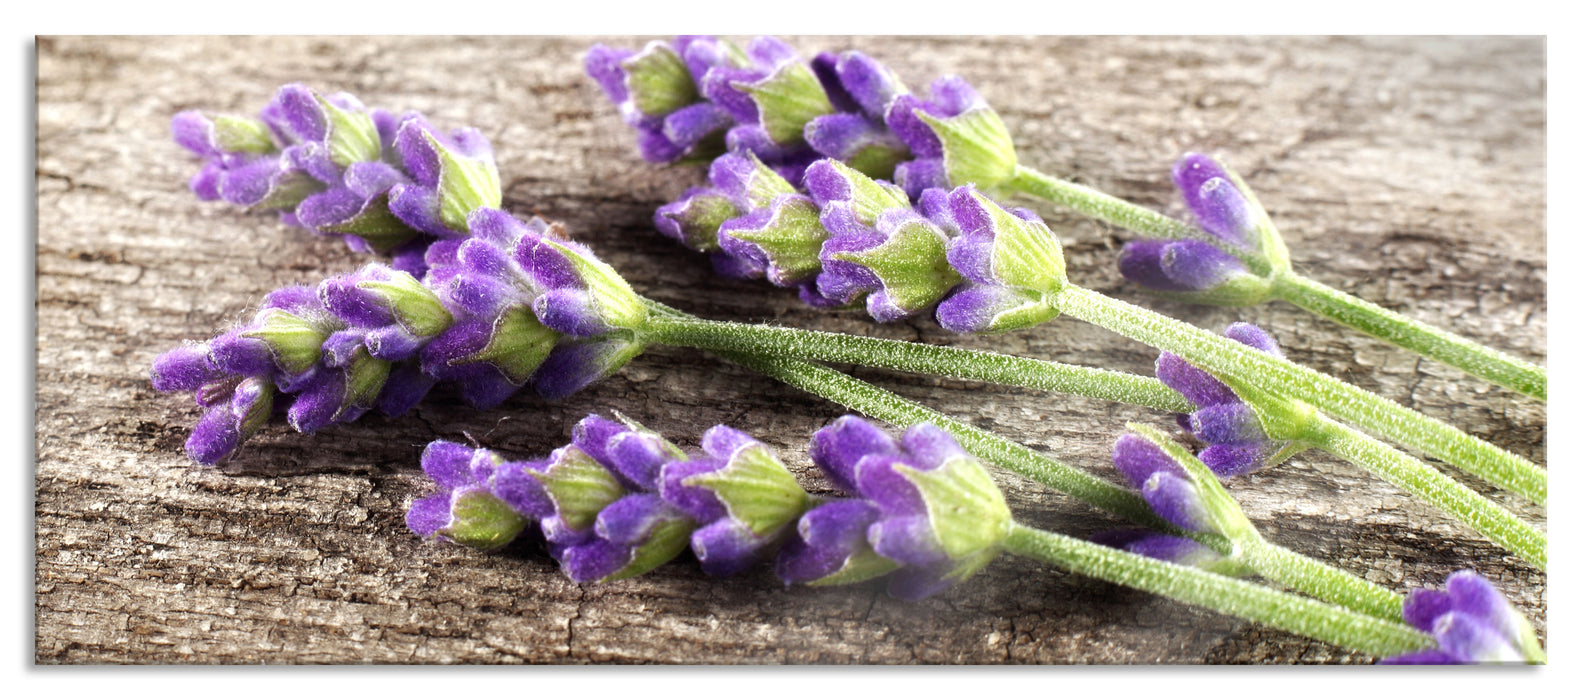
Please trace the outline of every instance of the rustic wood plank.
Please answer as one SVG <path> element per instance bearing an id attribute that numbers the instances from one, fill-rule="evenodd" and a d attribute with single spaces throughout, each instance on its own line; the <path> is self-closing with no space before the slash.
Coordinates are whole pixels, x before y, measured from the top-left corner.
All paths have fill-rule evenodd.
<path id="1" fill-rule="evenodd" d="M 781 289 L 713 278 L 705 262 L 650 232 L 651 210 L 702 178 L 697 169 L 665 170 L 640 162 L 621 123 L 580 69 L 583 38 L 39 38 L 38 43 L 38 159 L 35 660 L 42 663 L 1331 663 L 1369 660 L 1331 647 L 1007 557 L 964 586 L 919 604 L 889 600 L 877 585 L 785 590 L 764 567 L 730 581 L 708 579 L 685 557 L 637 580 L 579 587 L 562 578 L 540 544 L 525 542 L 492 556 L 417 541 L 401 524 L 405 505 L 428 488 L 415 462 L 428 440 L 470 438 L 515 457 L 537 456 L 568 440 L 571 425 L 588 412 L 618 410 L 690 446 L 707 426 L 727 421 L 773 444 L 807 483 L 822 486 L 802 452 L 809 434 L 841 410 L 693 351 L 655 350 L 603 384 L 561 403 L 521 395 L 495 411 L 472 411 L 443 391 L 405 418 L 373 418 L 306 437 L 272 425 L 224 470 L 195 469 L 180 451 L 196 408 L 150 389 L 146 368 L 158 352 L 234 322 L 269 289 L 352 270 L 365 260 L 340 244 L 190 196 L 184 185 L 195 164 L 168 139 L 168 118 L 185 107 L 254 112 L 286 81 L 357 93 L 369 105 L 424 111 L 440 126 L 477 125 L 493 140 L 512 212 L 560 219 L 647 295 L 703 315 L 994 349 L 1149 373 L 1153 356 L 1146 348 L 1069 319 L 998 338 L 957 338 L 922 320 L 879 327 L 857 313 L 808 310 Z M 861 47 L 919 87 L 949 71 L 974 81 L 1020 139 L 1023 162 L 1180 214 L 1167 169 L 1184 149 L 1218 151 L 1247 177 L 1287 236 L 1299 267 L 1320 280 L 1540 363 L 1546 359 L 1545 44 L 1537 38 L 982 38 L 795 39 L 803 52 Z M 1268 537 L 1402 591 L 1469 566 L 1492 578 L 1545 632 L 1546 576 L 1358 469 L 1328 458 L 1306 457 L 1233 486 Z M 1276 304 L 1248 310 L 1205 309 L 1152 300 L 1120 282 L 1112 257 L 1129 234 L 1035 205 L 1062 236 L 1075 280 L 1211 329 L 1244 319 L 1273 330 L 1294 360 L 1342 377 L 1545 463 L 1545 407 Z M 1168 417 L 1101 402 L 874 371 L 857 375 L 1103 474 L 1110 444 L 1128 419 L 1169 425 Z M 1081 535 L 1113 524 L 1084 505 L 1008 475 L 1001 478 L 1016 512 L 1036 524 Z M 1496 498 L 1541 523 L 1543 510 Z"/>

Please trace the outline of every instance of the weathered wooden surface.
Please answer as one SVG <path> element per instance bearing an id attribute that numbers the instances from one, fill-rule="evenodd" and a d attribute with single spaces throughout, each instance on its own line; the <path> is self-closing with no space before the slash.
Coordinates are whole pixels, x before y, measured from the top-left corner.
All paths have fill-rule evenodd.
<path id="1" fill-rule="evenodd" d="M 254 113 L 285 81 L 353 92 L 374 107 L 423 110 L 440 126 L 478 125 L 494 143 L 512 212 L 560 219 L 648 295 L 702 315 L 972 346 L 1149 373 L 1153 356 L 1146 348 L 1070 319 L 995 339 L 956 338 L 923 320 L 880 327 L 856 313 L 807 310 L 784 290 L 714 278 L 705 262 L 650 232 L 651 210 L 702 178 L 697 169 L 666 170 L 640 162 L 614 112 L 579 69 L 589 39 L 41 38 L 38 44 L 38 274 L 35 659 L 41 663 L 808 663 L 1331 663 L 1369 660 L 1320 644 L 1005 556 L 966 585 L 920 604 L 888 600 L 878 585 L 785 590 L 765 567 L 729 581 L 706 578 L 686 556 L 638 580 L 578 587 L 562 577 L 538 543 L 491 555 L 417 541 L 401 524 L 405 505 L 428 488 L 415 462 L 432 438 L 472 439 L 515 457 L 537 456 L 568 440 L 571 425 L 588 412 L 618 410 L 690 446 L 705 427 L 727 421 L 774 444 L 808 483 L 821 485 L 801 451 L 814 430 L 841 410 L 693 351 L 655 350 L 596 388 L 559 404 L 521 395 L 497 411 L 472 411 L 442 392 L 406 418 L 375 417 L 308 437 L 272 425 L 225 470 L 194 469 L 180 449 L 197 411 L 185 397 L 156 394 L 146 380 L 151 358 L 184 339 L 211 337 L 272 288 L 352 270 L 364 261 L 341 244 L 190 196 L 184 184 L 196 165 L 167 136 L 170 115 L 189 107 Z M 1299 266 L 1318 279 L 1538 362 L 1546 361 L 1545 48 L 1541 39 L 818 38 L 794 41 L 805 52 L 861 46 L 919 87 L 940 73 L 963 73 L 1002 111 L 1027 163 L 1178 214 L 1168 166 L 1185 149 L 1218 151 L 1247 177 L 1287 236 Z M 1490 577 L 1545 631 L 1545 576 L 1360 470 L 1327 458 L 1308 456 L 1233 486 L 1268 537 L 1402 591 L 1469 566 Z M 1119 281 L 1112 258 L 1128 234 L 1035 204 L 1062 236 L 1075 280 L 1215 330 L 1241 319 L 1272 329 L 1293 359 L 1380 392 L 1545 464 L 1544 407 L 1276 304 L 1237 312 L 1152 301 Z M 864 370 L 859 375 L 1102 474 L 1111 443 L 1128 419 L 1170 425 L 1168 417 L 1103 402 Z M 1033 523 L 1081 535 L 1114 524 L 1079 503 L 1013 477 L 1001 478 L 1017 514 Z M 1542 510 L 1499 499 L 1542 523 Z"/>

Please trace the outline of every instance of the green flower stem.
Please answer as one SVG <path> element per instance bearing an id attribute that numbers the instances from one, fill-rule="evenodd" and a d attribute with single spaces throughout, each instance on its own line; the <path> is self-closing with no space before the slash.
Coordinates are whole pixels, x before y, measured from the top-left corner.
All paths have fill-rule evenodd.
<path id="1" fill-rule="evenodd" d="M 1532 463 L 1448 425 L 1341 381 L 1168 317 L 1070 284 L 1054 295 L 1050 303 L 1061 312 L 1180 356 L 1192 364 L 1221 377 L 1304 401 L 1316 408 L 1442 460 L 1462 470 L 1543 506 L 1547 500 L 1547 475 Z"/>
<path id="2" fill-rule="evenodd" d="M 1242 260 L 1255 275 L 1266 276 L 1271 272 L 1269 264 L 1260 257 L 1234 247 L 1193 225 L 1168 217 L 1153 210 L 1085 186 L 1050 176 L 1020 165 L 1007 185 L 1010 189 L 1035 197 L 1113 225 L 1157 238 L 1198 240 L 1212 244 Z"/>
<path id="3" fill-rule="evenodd" d="M 1256 537 L 1237 543 L 1236 558 L 1265 578 L 1285 585 L 1319 599 L 1386 620 L 1401 622 L 1404 600 L 1402 596 L 1338 568 Z"/>
<path id="4" fill-rule="evenodd" d="M 953 434 L 971 453 L 1110 512 L 1160 530 L 1190 536 L 1225 554 L 1233 549 L 1221 535 L 1182 532 L 1158 518 L 1135 493 L 1092 477 L 987 431 L 967 425 L 840 372 L 807 362 L 738 352 L 715 351 L 727 359 L 848 408 L 897 425 L 931 423 Z M 1258 539 L 1252 546 L 1239 542 L 1234 556 L 1266 577 L 1322 599 L 1389 620 L 1400 620 L 1401 598 L 1393 593 L 1353 575 Z"/>
<path id="5" fill-rule="evenodd" d="M 1175 528 L 1156 516 L 1141 497 L 1129 490 L 1069 466 L 990 432 L 960 422 L 882 389 L 829 368 L 802 361 L 738 352 L 716 351 L 731 361 L 870 417 L 905 426 L 921 423 L 931 423 L 951 433 L 967 450 L 984 459 L 1106 511 L 1152 528 L 1175 532 Z M 1219 539 L 1219 548 L 1228 552 L 1228 545 Z"/>
<path id="6" fill-rule="evenodd" d="M 938 376 L 1055 391 L 1142 406 L 1173 413 L 1189 413 L 1196 409 L 1179 394 L 1155 379 L 1108 370 L 1043 361 L 983 351 L 790 328 L 672 317 L 651 316 L 645 331 L 648 339 L 666 344 L 716 351 L 731 351 L 830 362 L 838 362 Z"/>
<path id="7" fill-rule="evenodd" d="M 1429 358 L 1462 370 L 1472 375 L 1536 398 L 1546 401 L 1547 374 L 1545 369 L 1453 334 L 1426 325 L 1303 276 L 1287 272 L 1274 275 L 1271 291 L 1277 297 L 1308 311 Z"/>
<path id="8" fill-rule="evenodd" d="M 1232 578 L 1156 560 L 1015 523 L 1003 546 L 1013 554 L 1049 563 L 1069 571 L 1172 598 L 1371 655 L 1388 656 L 1435 647 L 1434 640 L 1406 625 Z"/>
<path id="9" fill-rule="evenodd" d="M 1019 166 L 1009 184 L 1009 188 L 1117 226 L 1158 238 L 1193 239 L 1210 243 L 1242 260 L 1254 274 L 1271 279 L 1271 294 L 1310 312 L 1499 385 L 1545 401 L 1547 378 L 1545 369 L 1445 331 L 1434 328 L 1284 269 L 1276 271 L 1264 260 L 1232 246 L 1191 225 L 1103 192 Z"/>
<path id="10" fill-rule="evenodd" d="M 1541 569 L 1546 569 L 1546 535 L 1508 511 L 1444 474 L 1384 443 L 1321 415 L 1314 415 L 1305 440 L 1318 447 L 1360 466 L 1434 505 L 1486 537 Z"/>

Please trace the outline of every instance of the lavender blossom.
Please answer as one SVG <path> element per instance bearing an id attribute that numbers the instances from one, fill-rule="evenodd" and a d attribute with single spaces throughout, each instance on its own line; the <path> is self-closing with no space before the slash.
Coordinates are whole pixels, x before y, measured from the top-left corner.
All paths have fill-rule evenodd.
<path id="1" fill-rule="evenodd" d="M 664 500 L 682 510 L 701 525 L 691 536 L 692 549 L 707 574 L 729 577 L 772 553 L 807 507 L 808 497 L 790 473 L 765 445 L 741 432 L 725 426 L 716 426 L 705 433 L 701 443 L 706 455 L 665 463 L 659 478 L 659 491 Z"/>
<path id="2" fill-rule="evenodd" d="M 1238 476 L 1270 466 L 1274 457 L 1288 452 L 1292 442 L 1271 440 L 1264 430 L 1256 412 L 1229 387 L 1208 373 L 1193 366 L 1173 353 L 1162 352 L 1156 364 L 1156 376 L 1169 387 L 1181 393 L 1199 409 L 1188 416 L 1181 416 L 1177 419 L 1200 440 L 1209 444 L 1197 456 L 1220 477 Z M 1266 332 L 1251 324 L 1236 323 L 1227 328 L 1225 335 L 1262 352 L 1284 358 L 1277 344 Z"/>
<path id="3" fill-rule="evenodd" d="M 442 241 L 429 248 L 426 263 L 430 268 L 422 283 L 408 273 L 377 264 L 324 282 L 316 288 L 290 287 L 271 293 L 251 321 L 206 343 L 183 346 L 156 359 L 151 376 L 157 391 L 192 391 L 206 411 L 188 442 L 188 454 L 199 463 L 214 464 L 228 457 L 267 420 L 279 399 L 291 401 L 285 415 L 293 428 L 306 433 L 354 420 L 373 408 L 394 416 L 411 409 L 438 380 L 456 382 L 467 400 L 481 407 L 496 405 L 531 381 L 546 397 L 562 397 L 616 370 L 644 348 L 637 334 L 647 316 L 640 299 L 612 269 L 542 220 L 523 223 L 495 209 L 480 208 L 468 216 L 472 237 L 464 241 Z"/>
<path id="4" fill-rule="evenodd" d="M 206 162 L 189 184 L 202 200 L 221 199 L 250 209 L 279 209 L 283 220 L 323 235 L 341 234 L 354 250 L 392 255 L 394 267 L 421 276 L 423 252 L 434 236 L 465 236 L 465 216 L 472 208 L 500 206 L 498 177 L 487 141 L 475 129 L 459 129 L 447 135 L 439 134 L 416 112 L 399 117 L 378 109 L 370 110 L 350 94 L 321 95 L 300 84 L 283 85 L 258 119 L 193 111 L 181 112 L 171 122 L 176 141 Z"/>
<path id="5" fill-rule="evenodd" d="M 1391 664 L 1547 663 L 1547 657 L 1529 621 L 1508 602 L 1492 584 L 1470 569 L 1452 573 L 1446 580 L 1445 590 L 1414 589 L 1408 596 L 1403 607 L 1403 616 L 1408 623 L 1434 636 L 1439 647 L 1384 659 L 1380 663 Z"/>
<path id="6" fill-rule="evenodd" d="M 783 551 L 778 571 L 786 581 L 847 582 L 883 574 L 886 567 L 878 565 L 850 534 L 867 522 L 866 537 L 871 553 L 894 562 L 899 567 L 889 579 L 890 595 L 911 601 L 933 595 L 972 575 L 996 556 L 1011 523 L 1009 509 L 981 463 L 959 447 L 947 433 L 931 425 L 915 425 L 897 442 L 855 417 L 846 416 L 814 436 L 814 461 L 837 484 L 853 484 L 869 509 L 853 506 L 817 509 L 804 516 L 798 528 L 798 543 Z"/>
<path id="7" fill-rule="evenodd" d="M 701 88 L 705 76 L 713 69 L 740 69 L 748 64 L 748 57 L 732 44 L 706 37 L 680 37 L 673 43 L 652 41 L 640 51 L 595 45 L 585 59 L 585 69 L 617 107 L 624 121 L 639 133 L 638 142 L 641 155 L 650 162 L 670 162 L 689 157 L 712 157 L 723 149 L 722 133 L 736 122 L 729 112 L 704 98 Z"/>
<path id="8" fill-rule="evenodd" d="M 820 220 L 829 235 L 819 254 L 824 267 L 817 279 L 819 295 L 841 304 L 864 303 L 870 315 L 883 323 L 917 315 L 930 309 L 962 281 L 945 254 L 959 228 L 950 208 L 944 205 L 944 190 L 933 190 L 926 194 L 915 210 L 893 185 L 866 182 L 865 176 L 838 162 L 825 160 L 810 167 L 809 188 L 820 209 Z M 863 185 L 878 185 L 877 191 Z"/>
<path id="9" fill-rule="evenodd" d="M 1256 304 L 1268 298 L 1270 283 L 1266 278 L 1250 271 L 1246 262 L 1226 249 L 1257 259 L 1265 269 L 1285 264 L 1284 246 L 1265 213 L 1240 178 L 1209 156 L 1189 152 L 1173 167 L 1173 179 L 1201 228 L 1217 241 L 1181 240 L 1146 240 L 1127 242 L 1118 261 L 1123 276 L 1152 290 L 1201 303 L 1237 306 Z"/>
<path id="10" fill-rule="evenodd" d="M 425 450 L 421 460 L 423 470 L 440 488 L 440 492 L 414 501 L 408 509 L 406 520 L 409 529 L 426 539 L 441 539 L 484 551 L 499 548 L 514 540 L 530 523 L 519 511 L 519 504 L 513 503 L 509 487 L 498 478 L 501 473 L 510 469 L 510 465 L 493 452 L 444 441 L 433 441 Z M 506 486 L 502 493 L 498 486 Z"/>
<path id="11" fill-rule="evenodd" d="M 930 87 L 931 98 L 926 99 L 913 95 L 899 95 L 888 105 L 885 120 L 891 131 L 910 148 L 913 158 L 897 167 L 895 179 L 910 196 L 916 197 L 928 188 L 946 188 L 974 185 L 994 193 L 1015 175 L 1017 160 L 1014 144 L 1002 120 L 973 87 L 958 75 L 937 79 Z"/>
<path id="12" fill-rule="evenodd" d="M 939 305 L 936 317 L 942 327 L 960 333 L 995 333 L 1033 326 L 1054 318 L 1059 312 L 1046 298 L 1066 285 L 1064 262 L 1059 240 L 1035 214 L 1023 209 L 1005 209 L 968 185 L 951 191 L 948 202 L 962 233 L 950 243 L 949 263 L 968 281 Z"/>
<path id="13" fill-rule="evenodd" d="M 820 155 L 846 163 L 856 170 L 874 178 L 892 179 L 896 167 L 910 155 L 907 145 L 886 126 L 884 118 L 890 103 L 898 96 L 908 94 L 907 88 L 892 71 L 873 59 L 857 51 L 848 51 L 839 55 L 820 53 L 810 64 L 822 84 L 836 112 L 815 117 L 804 128 L 804 139 Z"/>

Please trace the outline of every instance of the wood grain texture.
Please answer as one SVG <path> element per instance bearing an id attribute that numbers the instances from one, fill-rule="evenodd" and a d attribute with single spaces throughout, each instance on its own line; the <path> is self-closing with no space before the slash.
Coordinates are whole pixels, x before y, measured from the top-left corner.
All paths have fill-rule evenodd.
<path id="1" fill-rule="evenodd" d="M 1351 663 L 1371 660 L 1325 645 L 1005 556 L 958 589 L 917 604 L 887 599 L 879 585 L 785 590 L 764 566 L 730 581 L 706 578 L 687 555 L 637 580 L 581 587 L 562 578 L 540 544 L 525 541 L 492 556 L 419 541 L 402 526 L 405 505 L 428 489 L 416 459 L 430 439 L 473 440 L 519 459 L 541 455 L 568 440 L 571 426 L 588 412 L 618 410 L 691 447 L 709 425 L 728 422 L 774 445 L 810 487 L 826 488 L 803 453 L 808 436 L 842 410 L 696 352 L 656 349 L 599 386 L 560 403 L 519 395 L 497 411 L 473 411 L 443 390 L 404 418 L 373 417 L 307 437 L 272 424 L 223 470 L 195 469 L 181 449 L 197 410 L 185 398 L 154 393 L 146 377 L 151 359 L 184 339 L 207 338 L 237 320 L 270 289 L 353 270 L 365 260 L 339 243 L 191 196 L 184 185 L 196 164 L 168 138 L 169 117 L 187 107 L 253 113 L 286 81 L 352 92 L 374 107 L 424 110 L 438 126 L 476 125 L 494 142 L 510 211 L 559 219 L 647 295 L 701 315 L 983 348 L 1148 374 L 1154 355 L 1145 347 L 1069 319 L 997 338 L 957 338 L 922 320 L 879 326 L 856 312 L 813 311 L 782 289 L 713 277 L 706 262 L 651 232 L 651 212 L 703 175 L 641 163 L 621 122 L 579 67 L 590 38 L 44 38 L 37 40 L 37 308 L 35 661 L 42 663 Z M 1286 235 L 1298 268 L 1324 282 L 1539 363 L 1546 362 L 1545 44 L 1534 38 L 915 38 L 792 40 L 805 54 L 860 46 L 919 88 L 939 74 L 960 73 L 976 84 L 1018 138 L 1022 162 L 1179 215 L 1168 166 L 1185 149 L 1218 152 L 1245 175 Z M 1403 592 L 1469 566 L 1489 577 L 1546 633 L 1546 576 L 1368 474 L 1327 457 L 1307 456 L 1232 486 L 1267 537 Z M 1240 319 L 1271 329 L 1293 359 L 1380 393 L 1545 464 L 1544 406 L 1277 304 L 1242 310 L 1198 308 L 1150 299 L 1120 281 L 1113 259 L 1128 233 L 1034 204 L 1061 236 L 1075 281 L 1214 330 Z M 1169 417 L 1086 399 L 874 371 L 857 375 L 1103 475 L 1111 443 L 1128 419 L 1169 426 Z M 1080 536 L 1115 523 L 1081 503 L 1003 473 L 999 479 L 1019 518 Z M 1542 524 L 1544 511 L 1498 495 L 1494 498 Z"/>

